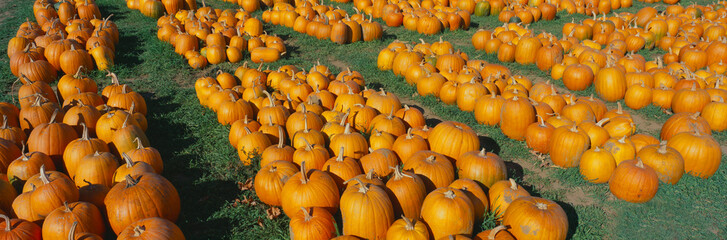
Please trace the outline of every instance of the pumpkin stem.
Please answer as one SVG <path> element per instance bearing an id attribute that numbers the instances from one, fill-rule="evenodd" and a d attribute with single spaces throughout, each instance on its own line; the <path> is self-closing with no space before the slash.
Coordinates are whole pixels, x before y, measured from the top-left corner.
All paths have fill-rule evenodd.
<path id="1" fill-rule="evenodd" d="M 456 196 L 456 195 L 451 189 L 447 191 L 444 194 L 445 197 L 450 199 L 454 199 Z"/>
<path id="2" fill-rule="evenodd" d="M 127 168 L 132 168 L 133 166 L 133 162 L 128 154 L 124 153 L 121 154 L 121 155 L 125 162 Z"/>
<path id="3" fill-rule="evenodd" d="M 26 148 L 26 146 L 23 142 L 21 152 L 22 161 L 28 161 L 29 159 L 27 155 Z"/>
<path id="4" fill-rule="evenodd" d="M 74 221 L 69 231 L 68 238 L 68 240 L 75 240 L 75 234 L 77 226 L 79 222 L 78 221 Z"/>
<path id="5" fill-rule="evenodd" d="M 0 214 L 0 218 L 2 218 L 5 222 L 5 226 L 6 224 L 5 230 L 6 232 L 10 232 L 12 230 L 11 227 L 12 223 L 11 225 L 10 219 L 9 217 L 3 214 Z"/>
<path id="6" fill-rule="evenodd" d="M 3 115 L 3 122 L 1 127 L 0 128 L 1 129 L 6 129 L 8 128 L 7 123 L 7 119 L 8 119 L 6 115 Z"/>
<path id="7" fill-rule="evenodd" d="M 598 122 L 596 124 L 597 126 L 602 127 L 604 123 L 608 121 L 609 120 L 611 119 L 609 118 L 604 118 L 602 119 Z"/>
<path id="8" fill-rule="evenodd" d="M 312 216 L 311 216 L 309 211 L 305 207 L 301 207 L 302 212 L 303 210 L 304 216 L 304 220 L 307 222 L 311 220 L 312 218 Z"/>
<path id="9" fill-rule="evenodd" d="M 536 207 L 540 210 L 547 210 L 548 208 L 548 206 L 546 204 L 538 202 L 537 204 L 536 202 Z"/>
<path id="10" fill-rule="evenodd" d="M 479 153 L 479 156 L 484 157 L 486 156 L 486 149 L 483 147 Z"/>
<path id="11" fill-rule="evenodd" d="M 402 216 L 401 216 L 405 223 L 406 223 L 405 228 L 408 231 L 413 231 L 415 228 L 414 223 L 411 221 L 414 219 L 410 219 L 406 217 L 402 214 Z"/>
<path id="12" fill-rule="evenodd" d="M 494 228 L 495 229 L 490 230 L 490 234 L 488 235 L 488 239 L 490 240 L 494 240 L 497 238 L 495 238 L 498 232 L 499 233 L 501 231 L 506 229 L 506 226 L 502 225 L 500 225 Z"/>
<path id="13" fill-rule="evenodd" d="M 133 238 L 134 237 L 139 237 L 145 232 L 145 228 L 147 227 L 143 226 L 135 226 L 133 230 L 134 232 Z"/>
<path id="14" fill-rule="evenodd" d="M 131 175 L 127 174 L 125 177 L 126 181 L 126 188 L 128 188 L 134 186 L 139 182 L 138 180 L 133 178 Z"/>
<path id="15" fill-rule="evenodd" d="M 305 166 L 305 161 L 301 162 L 301 183 L 303 184 L 307 184 L 308 180 L 307 174 L 307 170 Z M 310 145 L 307 146 L 310 147 Z"/>
<path id="16" fill-rule="evenodd" d="M 344 158 L 343 159 L 344 151 L 345 148 L 343 146 L 341 147 L 340 148 L 339 153 L 336 159 L 336 161 L 341 162 L 343 162 Z"/>
<path id="17" fill-rule="evenodd" d="M 657 151 L 657 152 L 661 154 L 666 154 L 667 152 L 667 141 L 662 141 L 660 142 L 660 146 Z"/>
<path id="18" fill-rule="evenodd" d="M 45 184 L 46 184 L 50 183 L 49 179 L 47 174 L 46 176 L 45 165 L 44 163 L 40 168 L 40 175 L 39 177 L 41 181 Z"/>
<path id="19" fill-rule="evenodd" d="M 575 123 L 571 126 L 570 131 L 573 132 L 578 132 L 577 125 Z"/>
<path id="20" fill-rule="evenodd" d="M 369 191 L 369 187 L 368 187 L 358 178 L 353 178 L 354 181 L 358 182 L 359 190 L 360 193 L 364 193 L 365 194 Z"/>
<path id="21" fill-rule="evenodd" d="M 277 148 L 281 149 L 284 148 L 284 135 L 283 128 L 280 126 L 278 126 L 278 133 L 279 135 Z"/>
<path id="22" fill-rule="evenodd" d="M 51 116 L 50 121 L 49 119 L 49 124 L 52 123 L 56 122 L 55 121 L 55 117 L 56 118 L 59 111 L 59 109 L 55 109 Z"/>
<path id="23" fill-rule="evenodd" d="M 540 124 L 538 125 L 541 127 L 546 127 L 545 123 L 544 125 L 544 120 L 540 115 L 536 115 L 536 116 L 539 120 Z"/>
<path id="24" fill-rule="evenodd" d="M 72 210 L 69 206 L 67 201 L 65 201 L 63 202 L 64 210 L 67 213 L 72 211 Z"/>
<path id="25" fill-rule="evenodd" d="M 512 190 L 516 190 L 518 189 L 518 185 L 515 181 L 514 179 L 510 178 L 509 180 L 511 185 L 512 186 L 510 186 Z"/>
<path id="26" fill-rule="evenodd" d="M 431 155 L 429 156 L 425 159 L 427 162 L 434 163 L 436 159 L 436 156 L 435 155 Z"/>
<path id="27" fill-rule="evenodd" d="M 637 161 L 635 165 L 635 166 L 643 169 L 644 168 L 645 168 L 644 164 L 640 157 L 637 157 L 636 159 Z"/>
<path id="28" fill-rule="evenodd" d="M 348 123 L 346 123 L 344 131 L 343 135 L 344 134 L 351 134 L 350 124 Z"/>

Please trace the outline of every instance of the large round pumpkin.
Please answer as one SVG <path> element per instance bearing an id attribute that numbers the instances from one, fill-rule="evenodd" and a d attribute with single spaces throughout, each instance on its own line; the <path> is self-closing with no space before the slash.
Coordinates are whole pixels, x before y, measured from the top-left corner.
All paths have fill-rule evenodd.
<path id="1" fill-rule="evenodd" d="M 67 203 L 51 212 L 44 221 L 42 227 L 43 239 L 65 239 L 69 236 L 69 231 L 74 222 L 78 222 L 76 229 L 79 232 L 87 232 L 102 235 L 104 234 L 105 230 L 104 220 L 98 208 L 93 204 L 85 202 L 76 202 L 72 203 Z"/>
<path id="2" fill-rule="evenodd" d="M 720 165 L 722 153 L 719 145 L 715 139 L 711 136 L 702 134 L 698 131 L 686 132 L 680 133 L 674 136 L 667 142 L 667 146 L 675 149 L 682 155 L 684 162 L 684 168 L 687 173 L 691 175 L 703 178 L 709 178 L 717 171 Z"/>
<path id="3" fill-rule="evenodd" d="M 348 187 L 341 197 L 340 203 L 340 207 L 343 224 L 343 234 L 356 236 L 368 239 L 385 239 L 387 230 L 394 220 L 394 214 L 392 204 L 383 188 L 374 184 L 364 183 L 355 177 L 355 185 Z"/>
<path id="4" fill-rule="evenodd" d="M 515 97 L 505 100 L 502 108 L 500 120 L 500 127 L 504 135 L 512 139 L 520 141 L 525 140 L 526 132 L 529 125 L 537 121 L 535 109 L 531 103 L 526 99 L 515 96 Z"/>
<path id="5" fill-rule="evenodd" d="M 335 221 L 330 212 L 325 209 L 316 207 L 311 208 L 310 211 L 306 208 L 302 207 L 299 212 L 290 219 L 290 239 L 296 240 L 299 239 L 325 240 L 333 238 L 336 234 Z"/>
<path id="6" fill-rule="evenodd" d="M 456 164 L 459 177 L 473 180 L 487 187 L 489 187 L 496 182 L 502 180 L 506 179 L 507 175 L 506 166 L 503 160 L 496 154 L 488 152 L 487 153 L 484 148 L 480 151 L 473 151 L 462 154 Z"/>
<path id="7" fill-rule="evenodd" d="M 333 178 L 327 173 L 319 170 L 306 168 L 306 161 L 300 163 L 300 171 L 292 176 L 284 185 L 281 194 L 283 212 L 287 215 L 292 216 L 298 212 L 301 207 L 319 207 L 324 208 L 330 212 L 335 213 L 339 205 L 339 190 Z"/>
<path id="8" fill-rule="evenodd" d="M 474 220 L 474 207 L 470 199 L 460 190 L 448 187 L 443 187 L 431 192 L 425 199 L 422 208 L 421 218 L 429 225 L 433 238 L 437 239 L 451 235 L 461 234 L 468 235 L 472 235 Z"/>
<path id="9" fill-rule="evenodd" d="M 554 131 L 552 139 L 549 145 L 551 159 L 553 163 L 561 167 L 569 168 L 578 166 L 581 157 L 584 152 L 590 148 L 590 139 L 588 135 L 576 127 L 576 125 L 564 126 L 558 128 Z"/>
<path id="10" fill-rule="evenodd" d="M 614 171 L 609 182 L 609 190 L 618 198 L 629 202 L 638 203 L 648 202 L 654 197 L 658 190 L 659 180 L 656 171 L 651 167 L 644 165 L 640 158 L 622 162 Z"/>
<path id="11" fill-rule="evenodd" d="M 430 149 L 435 152 L 442 154 L 453 159 L 458 159 L 461 154 L 471 151 L 477 151 L 480 147 L 480 143 L 477 134 L 468 126 L 462 123 L 450 121 L 446 121 L 438 124 L 430 131 L 428 139 L 430 145 Z"/>
<path id="12" fill-rule="evenodd" d="M 117 239 L 120 240 L 153 239 L 178 240 L 186 240 L 180 228 L 168 219 L 156 217 L 150 217 L 152 218 L 147 218 L 136 221 L 130 224 L 118 235 Z"/>
<path id="13" fill-rule="evenodd" d="M 135 222 L 147 218 L 160 217 L 175 222 L 180 212 L 180 199 L 176 189 L 169 181 L 160 175 L 153 173 L 145 173 L 140 175 L 127 175 L 125 182 L 117 183 L 109 192 L 104 202 L 106 204 L 108 216 L 114 216 L 109 219 L 110 225 L 115 233 L 119 234 Z"/>
<path id="14" fill-rule="evenodd" d="M 386 239 L 398 239 L 421 240 L 429 240 L 429 234 L 427 226 L 424 222 L 417 219 L 411 219 L 401 215 L 401 219 L 397 220 L 391 225 L 387 231 Z"/>
<path id="15" fill-rule="evenodd" d="M 38 240 L 42 239 L 41 233 L 41 229 L 37 224 L 20 219 L 11 219 L 6 215 L 0 213 L 0 239 L 7 240 Z"/>
<path id="16" fill-rule="evenodd" d="M 503 225 L 510 226 L 509 232 L 518 239 L 566 239 L 568 228 L 568 219 L 566 213 L 558 204 L 551 200 L 535 197 L 526 196 L 514 200 L 507 209 L 503 217 Z"/>

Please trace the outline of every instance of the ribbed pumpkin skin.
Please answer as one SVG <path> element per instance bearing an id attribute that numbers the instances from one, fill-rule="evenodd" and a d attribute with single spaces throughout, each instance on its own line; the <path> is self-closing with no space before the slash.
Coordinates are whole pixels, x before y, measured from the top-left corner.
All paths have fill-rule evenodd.
<path id="1" fill-rule="evenodd" d="M 609 181 L 609 189 L 617 198 L 634 203 L 642 203 L 650 201 L 656 194 L 658 190 L 659 180 L 656 171 L 650 167 L 643 164 L 640 159 L 624 161 L 615 169 Z"/>
<path id="2" fill-rule="evenodd" d="M 173 222 L 163 218 L 155 217 L 150 218 L 146 218 L 135 222 L 131 224 L 119 234 L 117 240 L 150 240 L 154 239 L 177 240 L 186 240 L 180 228 L 173 223 Z M 137 232 L 141 233 L 137 236 Z"/>
<path id="3" fill-rule="evenodd" d="M 298 170 L 294 164 L 290 162 L 281 160 L 277 160 L 270 163 L 260 169 L 255 177 L 254 183 L 255 193 L 262 202 L 272 206 L 281 206 L 282 200 L 280 197 L 284 185 L 290 177 L 294 175 Z"/>
<path id="4" fill-rule="evenodd" d="M 391 225 L 387 231 L 386 239 L 397 239 L 420 240 L 429 240 L 429 234 L 427 226 L 424 222 L 416 219 L 411 219 L 404 217 L 397 220 Z"/>
<path id="5" fill-rule="evenodd" d="M 394 209 L 395 216 L 404 216 L 413 219 L 419 219 L 421 211 L 421 207 L 425 197 L 426 197 L 427 193 L 425 184 L 419 176 L 411 172 L 400 172 L 396 167 L 393 176 L 386 183 L 386 189 Z"/>
<path id="6" fill-rule="evenodd" d="M 456 167 L 458 172 L 459 178 L 471 179 L 489 188 L 493 184 L 498 181 L 506 179 L 507 175 L 507 171 L 505 163 L 500 157 L 493 153 L 485 152 L 485 148 L 480 151 L 473 151 L 462 154 L 456 163 Z"/>
<path id="7" fill-rule="evenodd" d="M 502 106 L 506 100 L 501 96 L 493 93 L 488 96 L 482 96 L 475 102 L 474 113 L 476 121 L 479 123 L 487 125 L 492 126 L 496 125 L 500 123 L 500 118 Z"/>
<path id="8" fill-rule="evenodd" d="M 616 167 L 616 162 L 611 153 L 607 151 L 602 150 L 598 147 L 585 151 L 581 157 L 579 166 L 579 170 L 584 179 L 592 183 L 606 183 L 610 178 L 612 173 Z"/>
<path id="9" fill-rule="evenodd" d="M 330 212 L 335 213 L 339 205 L 339 190 L 334 180 L 328 173 L 314 169 L 308 170 L 305 166 L 305 161 L 301 165 L 301 171 L 293 175 L 285 184 L 281 193 L 282 204 L 282 208 L 286 215 L 291 216 L 297 213 L 301 207 L 319 207 L 324 208 Z"/>
<path id="10" fill-rule="evenodd" d="M 528 126 L 536 121 L 536 116 L 535 109 L 530 102 L 526 99 L 515 96 L 513 98 L 505 100 L 502 107 L 501 116 L 500 127 L 504 135 L 512 139 L 520 141 L 525 140 L 526 133 Z"/>
<path id="11" fill-rule="evenodd" d="M 429 225 L 433 238 L 437 239 L 451 235 L 461 234 L 472 235 L 474 220 L 474 208 L 472 203 L 465 193 L 457 189 L 445 187 L 431 192 L 425 199 L 422 208 L 421 218 Z M 457 222 L 452 220 L 457 218 Z"/>
<path id="12" fill-rule="evenodd" d="M 625 75 L 621 70 L 613 67 L 607 67 L 600 70 L 596 75 L 594 81 L 595 90 L 598 95 L 603 99 L 607 101 L 612 102 L 617 101 L 624 98 L 627 88 L 626 82 Z"/>
<path id="13" fill-rule="evenodd" d="M 708 135 L 704 135 L 697 132 L 692 133 L 684 132 L 674 136 L 667 142 L 667 146 L 675 149 L 682 155 L 684 162 L 684 169 L 688 174 L 702 178 L 709 178 L 718 170 L 721 162 L 721 157 L 722 153 L 719 145 L 714 138 Z"/>
<path id="14" fill-rule="evenodd" d="M 473 205 L 474 209 L 475 219 L 480 222 L 488 211 L 489 205 L 489 201 L 487 195 L 484 191 L 482 187 L 476 182 L 470 179 L 461 178 L 456 180 L 449 185 L 449 187 L 461 190 L 471 201 Z"/>
<path id="15" fill-rule="evenodd" d="M 336 231 L 333 217 L 330 212 L 322 208 L 315 207 L 308 209 L 303 208 L 290 219 L 290 238 L 294 240 L 327 240 L 332 238 L 336 235 Z"/>
<path id="16" fill-rule="evenodd" d="M 677 113 L 668 118 L 663 124 L 660 132 L 660 136 L 661 140 L 669 140 L 675 135 L 679 133 L 686 132 L 692 132 L 696 130 L 705 135 L 711 135 L 710 124 L 702 117 L 695 113 L 684 112 L 682 113 Z"/>
<path id="17" fill-rule="evenodd" d="M 29 151 L 34 152 L 36 151 L 45 153 L 53 159 L 57 167 L 64 166 L 60 161 L 67 145 L 74 140 L 78 138 L 77 134 L 73 128 L 63 123 L 44 123 L 34 128 L 28 138 L 28 147 Z"/>
<path id="18" fill-rule="evenodd" d="M 49 214 L 44 221 L 42 227 L 43 239 L 67 239 L 69 231 L 74 222 L 79 222 L 75 232 L 88 232 L 102 235 L 105 231 L 104 221 L 100 211 L 95 205 L 85 202 L 77 202 L 73 203 L 68 203 L 68 208 L 65 206 L 61 206 Z"/>
<path id="19" fill-rule="evenodd" d="M 562 208 L 556 203 L 550 200 L 537 197 L 528 197 L 519 198 L 511 203 L 503 217 L 503 225 L 510 226 L 509 232 L 518 239 L 530 239 L 534 240 L 545 239 L 566 239 L 568 228 L 568 219 L 566 214 Z"/>
<path id="20" fill-rule="evenodd" d="M 674 185 L 680 180 L 684 172 L 684 161 L 680 153 L 674 148 L 666 146 L 666 142 L 662 142 L 662 144 L 656 145 L 650 145 L 645 147 L 638 152 L 636 156 L 641 159 L 643 163 L 651 167 L 655 170 L 660 181 Z"/>
<path id="21" fill-rule="evenodd" d="M 526 196 L 530 196 L 529 192 L 528 192 L 516 183 L 512 178 L 508 180 L 502 180 L 497 182 L 490 187 L 488 194 L 491 212 L 492 211 L 498 219 L 502 219 L 501 218 L 511 203 L 516 199 Z"/>
<path id="22" fill-rule="evenodd" d="M 558 128 L 554 131 L 552 139 L 549 145 L 551 159 L 553 163 L 561 167 L 568 168 L 578 166 L 582 154 L 590 148 L 590 139 L 587 134 L 579 130 L 574 126 L 563 126 Z"/>
<path id="23" fill-rule="evenodd" d="M 410 157 L 410 159 L 404 164 L 403 169 L 406 170 L 411 170 L 422 178 L 426 187 L 428 192 L 435 190 L 437 188 L 445 187 L 455 180 L 455 172 L 451 162 L 443 155 L 430 151 L 419 151 Z"/>
<path id="24" fill-rule="evenodd" d="M 129 176 L 126 182 L 117 183 L 109 192 L 104 202 L 107 207 L 107 216 L 110 216 L 110 225 L 115 233 L 121 233 L 126 228 L 135 222 L 143 219 L 155 217 L 161 217 L 175 222 L 180 212 L 180 199 L 177 191 L 168 180 L 161 176 L 153 173 L 146 173 L 141 175 Z"/>
<path id="25" fill-rule="evenodd" d="M 343 234 L 357 236 L 368 239 L 386 239 L 386 232 L 394 220 L 394 214 L 392 204 L 383 188 L 375 185 L 356 181 L 359 183 L 350 187 L 342 194 L 340 202 L 340 207 L 343 225 Z"/>
<path id="26" fill-rule="evenodd" d="M 633 143 L 630 139 L 621 137 L 623 138 L 618 139 L 612 138 L 606 141 L 603 146 L 603 150 L 611 152 L 615 160 L 617 165 L 626 160 L 633 159 L 636 155 L 636 149 Z"/>
<path id="27" fill-rule="evenodd" d="M 440 123 L 431 130 L 430 131 L 428 139 L 431 150 L 444 155 L 453 159 L 458 159 L 461 154 L 471 151 L 475 151 L 479 149 L 480 145 L 479 139 L 477 135 L 470 127 L 465 124 L 451 121 L 446 121 Z"/>
<path id="28" fill-rule="evenodd" d="M 0 215 L 0 229 L 3 229 L 0 232 L 0 239 L 7 240 L 38 240 L 42 239 L 41 230 L 39 226 L 34 223 L 21 219 L 11 219 L 5 215 Z M 5 231 L 8 225 L 10 225 L 10 231 Z"/>

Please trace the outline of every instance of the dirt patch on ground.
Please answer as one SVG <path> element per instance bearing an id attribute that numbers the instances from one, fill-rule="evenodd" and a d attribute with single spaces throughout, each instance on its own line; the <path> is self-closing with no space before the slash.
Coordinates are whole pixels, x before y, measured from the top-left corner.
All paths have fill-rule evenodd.
<path id="1" fill-rule="evenodd" d="M 0 13 L 0 23 L 4 22 L 7 18 L 12 17 L 12 11 L 9 11 L 5 10 L 1 12 Z M 7 8 L 12 7 L 14 8 L 17 5 L 13 4 L 11 6 L 11 2 L 13 1 L 0 1 L 0 9 L 9 9 Z"/>
<path id="2" fill-rule="evenodd" d="M 587 193 L 580 188 L 573 188 L 565 197 L 564 201 L 572 204 L 578 206 L 590 206 L 595 204 L 595 200 Z"/>
<path id="3" fill-rule="evenodd" d="M 597 204 L 595 199 L 587 191 L 580 187 L 574 187 L 564 186 L 561 181 L 557 179 L 553 179 L 547 166 L 541 166 L 542 164 L 537 164 L 534 160 L 540 158 L 534 157 L 531 159 L 513 159 L 513 161 L 521 165 L 525 169 L 534 174 L 528 174 L 523 177 L 526 182 L 532 184 L 538 191 L 559 192 L 563 192 L 563 201 L 576 206 L 591 206 Z M 544 158 L 545 163 L 550 161 Z"/>
<path id="4" fill-rule="evenodd" d="M 338 59 L 333 58 L 329 58 L 328 60 L 330 63 L 332 65 L 336 67 L 341 71 L 343 71 L 351 67 L 350 66 L 347 62 L 342 61 Z"/>
<path id="5" fill-rule="evenodd" d="M 658 136 L 661 130 L 661 128 L 663 124 L 653 120 L 645 118 L 641 113 L 637 113 L 633 111 L 627 110 L 626 111 L 630 113 L 633 120 L 635 124 L 637 129 L 655 136 Z"/>

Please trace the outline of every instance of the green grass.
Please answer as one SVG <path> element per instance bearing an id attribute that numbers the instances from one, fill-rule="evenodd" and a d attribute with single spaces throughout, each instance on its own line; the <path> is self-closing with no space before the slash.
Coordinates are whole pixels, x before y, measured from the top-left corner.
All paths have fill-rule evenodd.
<path id="1" fill-rule="evenodd" d="M 227 128 L 217 123 L 214 113 L 199 105 L 192 88 L 195 80 L 202 76 L 214 76 L 218 68 L 230 72 L 240 65 L 227 63 L 196 70 L 189 68 L 183 58 L 173 53 L 171 45 L 156 40 L 155 21 L 127 8 L 122 0 L 98 0 L 103 15 L 114 14 L 121 33 L 121 44 L 117 48 L 117 64 L 113 69 L 123 81 L 129 83 L 147 99 L 150 128 L 147 133 L 153 146 L 160 150 L 166 164 L 164 175 L 178 188 L 182 201 L 182 213 L 178 222 L 188 239 L 284 239 L 288 237 L 287 218 L 267 219 L 265 211 L 268 207 L 260 203 L 253 205 L 243 203 L 245 198 L 257 200 L 253 191 L 240 191 L 237 182 L 244 182 L 255 175 L 257 167 L 242 167 L 236 153 L 227 140 Z M 476 124 L 473 114 L 461 111 L 455 106 L 446 106 L 433 97 L 411 96 L 416 90 L 390 72 L 378 71 L 375 63 L 378 52 L 394 39 L 413 42 L 421 38 L 429 42 L 438 40 L 439 36 L 424 36 L 399 28 L 385 28 L 384 40 L 351 44 L 342 46 L 297 33 L 287 28 L 265 24 L 266 30 L 285 39 L 289 54 L 281 60 L 268 66 L 272 68 L 288 64 L 309 68 L 319 61 L 337 72 L 348 67 L 362 73 L 370 87 L 383 87 L 403 98 L 409 99 L 443 119 L 463 122 L 471 126 L 479 133 L 486 148 L 497 153 L 507 162 L 510 177 L 517 178 L 532 194 L 557 201 L 565 209 L 570 221 L 570 237 L 574 239 L 649 239 L 676 238 L 718 239 L 726 233 L 727 193 L 723 187 L 727 181 L 727 169 L 723 166 L 712 178 L 705 180 L 686 175 L 676 186 L 661 185 L 657 196 L 650 202 L 643 204 L 633 204 L 618 200 L 609 193 L 606 185 L 593 185 L 582 180 L 576 169 L 539 168 L 539 161 L 530 154 L 523 143 L 507 139 L 498 128 Z M 14 15 L 0 23 L 0 86 L 8 90 L 14 79 L 9 70 L 5 49 L 8 41 L 22 21 L 27 17 L 32 19 L 31 0 L 21 0 L 5 8 Z M 497 63 L 496 59 L 474 50 L 470 42 L 471 35 L 479 28 L 491 29 L 502 24 L 492 17 L 473 17 L 473 27 L 467 31 L 443 32 L 442 36 L 474 59 L 482 59 Z M 581 15 L 565 16 L 560 15 L 555 21 L 541 21 L 530 26 L 537 32 L 546 31 L 559 35 L 563 23 L 587 18 Z M 532 65 L 504 64 L 514 73 L 537 79 L 551 79 Z M 652 107 L 633 112 L 660 124 L 667 116 Z M 208 5 L 220 8 L 236 8 L 236 6 L 218 1 L 207 1 Z M 109 82 L 101 73 L 94 73 L 93 77 L 104 87 Z M 715 133 L 715 138 L 722 142 L 727 141 L 726 133 Z M 0 100 L 11 101 L 10 91 L 3 91 Z M 352 4 L 333 4 L 350 11 Z M 636 1 L 631 11 L 647 5 Z M 589 91 L 582 91 L 578 95 L 590 95 Z"/>

